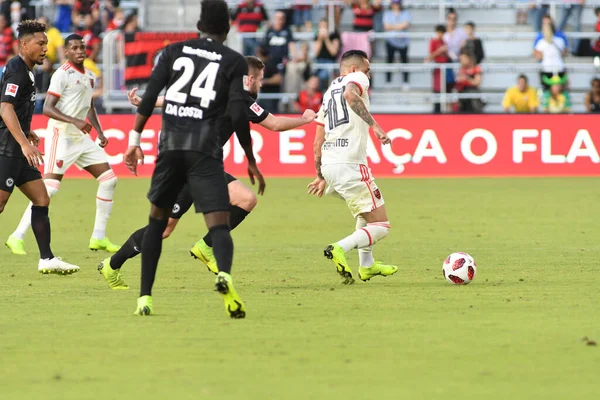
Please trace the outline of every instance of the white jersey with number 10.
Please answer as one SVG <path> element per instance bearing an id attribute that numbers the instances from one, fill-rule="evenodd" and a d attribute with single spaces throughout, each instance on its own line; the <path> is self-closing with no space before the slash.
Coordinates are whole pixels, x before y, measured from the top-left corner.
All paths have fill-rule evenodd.
<path id="1" fill-rule="evenodd" d="M 360 97 L 368 111 L 370 102 L 368 94 L 369 80 L 363 72 L 353 72 L 333 80 L 325 94 L 322 106 L 317 116 L 316 122 L 324 127 L 325 133 L 325 141 L 322 146 L 322 165 L 335 164 L 367 164 L 367 145 L 369 134 L 369 125 L 347 105 L 344 95 L 345 87 L 351 83 L 355 84 L 361 92 Z"/>

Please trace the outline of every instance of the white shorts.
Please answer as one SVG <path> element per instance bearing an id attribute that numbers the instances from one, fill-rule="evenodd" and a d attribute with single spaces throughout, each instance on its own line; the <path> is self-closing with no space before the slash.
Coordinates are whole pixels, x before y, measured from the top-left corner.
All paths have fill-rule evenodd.
<path id="1" fill-rule="evenodd" d="M 103 149 L 96 144 L 88 135 L 79 138 L 75 138 L 62 134 L 55 128 L 53 134 L 45 139 L 45 157 L 44 174 L 50 174 L 48 173 L 64 175 L 68 168 L 74 164 L 80 169 L 93 165 L 107 163 L 108 159 Z"/>
<path id="2" fill-rule="evenodd" d="M 331 164 L 321 166 L 322 173 L 328 185 L 325 194 L 341 198 L 345 201 L 352 214 L 355 218 L 360 214 L 370 212 L 384 205 L 384 199 L 374 180 L 369 167 L 361 164 Z"/>

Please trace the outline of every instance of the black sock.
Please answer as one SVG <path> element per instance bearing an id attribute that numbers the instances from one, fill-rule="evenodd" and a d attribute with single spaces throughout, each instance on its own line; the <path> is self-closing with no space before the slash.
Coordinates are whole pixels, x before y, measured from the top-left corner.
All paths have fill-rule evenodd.
<path id="1" fill-rule="evenodd" d="M 156 271 L 162 248 L 162 235 L 167 225 L 168 220 L 161 220 L 150 217 L 148 225 L 142 241 L 142 262 L 141 281 L 140 296 L 151 295 L 152 287 L 155 279 Z"/>
<path id="2" fill-rule="evenodd" d="M 212 238 L 212 242 L 214 243 L 213 250 L 219 271 L 222 272 L 230 273 L 231 271 L 233 256 L 233 252 L 234 248 L 229 226 L 225 225 L 218 225 L 211 228 L 209 232 Z"/>
<path id="3" fill-rule="evenodd" d="M 120 269 L 127 260 L 132 258 L 140 254 L 143 240 L 144 234 L 147 228 L 147 226 L 134 232 L 123 245 L 110 259 L 110 265 L 113 270 Z"/>
<path id="4" fill-rule="evenodd" d="M 230 206 L 230 230 L 235 229 L 246 217 L 250 212 L 244 209 L 237 206 Z M 207 233 L 203 239 L 206 244 L 210 247 L 212 247 L 212 240 L 210 234 L 211 233 Z"/>
<path id="5" fill-rule="evenodd" d="M 49 207 L 39 206 L 32 206 L 31 220 L 31 224 L 38 246 L 40 254 L 40 259 L 50 259 L 55 258 L 50 248 L 51 234 L 50 223 L 48 215 Z"/>

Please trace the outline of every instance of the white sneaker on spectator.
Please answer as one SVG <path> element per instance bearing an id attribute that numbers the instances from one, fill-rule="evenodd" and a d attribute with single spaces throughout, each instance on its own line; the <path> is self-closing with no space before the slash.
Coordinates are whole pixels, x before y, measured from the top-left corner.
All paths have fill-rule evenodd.
<path id="1" fill-rule="evenodd" d="M 49 273 L 58 274 L 63 274 L 63 275 L 76 273 L 80 270 L 80 266 L 73 265 L 65 262 L 59 257 L 55 257 L 51 259 L 40 259 L 38 266 L 38 271 L 43 274 L 51 274 Z"/>

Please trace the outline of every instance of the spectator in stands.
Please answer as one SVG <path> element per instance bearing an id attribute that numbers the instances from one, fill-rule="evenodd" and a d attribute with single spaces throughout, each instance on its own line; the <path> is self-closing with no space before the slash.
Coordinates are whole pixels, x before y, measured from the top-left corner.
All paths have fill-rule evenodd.
<path id="1" fill-rule="evenodd" d="M 563 58 L 567 52 L 566 42 L 561 38 L 557 36 L 552 23 L 548 24 L 544 24 L 542 28 L 543 34 L 543 38 L 539 41 L 537 43 L 534 50 L 534 57 L 542 63 L 540 75 L 542 84 L 545 90 L 550 88 L 545 82 L 544 77 L 551 78 L 554 74 L 562 78 L 565 74 L 565 66 Z"/>
<path id="2" fill-rule="evenodd" d="M 517 85 L 506 90 L 502 104 L 505 112 L 509 113 L 513 108 L 515 113 L 534 113 L 538 111 L 539 101 L 536 89 L 528 85 L 528 79 L 526 75 L 522 74 L 518 76 Z"/>
<path id="3" fill-rule="evenodd" d="M 115 17 L 115 14 L 118 8 L 123 12 L 123 21 L 124 19 L 124 11 L 120 7 L 120 0 L 105 0 L 103 4 L 101 15 L 101 25 L 104 27 L 108 27 L 111 22 Z M 112 30 L 118 29 L 121 25 L 117 25 L 117 26 L 111 29 Z"/>
<path id="4" fill-rule="evenodd" d="M 78 29 L 82 28 L 87 29 L 94 31 L 96 23 L 99 21 L 99 0 L 76 0 L 74 6 L 72 10 L 72 17 L 73 25 Z M 89 18 L 85 19 L 89 15 L 92 20 L 91 28 L 89 25 Z M 96 34 L 99 32 L 95 32 Z"/>
<path id="5" fill-rule="evenodd" d="M 429 55 L 425 58 L 425 62 L 445 63 L 449 63 L 450 59 L 448 55 L 448 47 L 444 41 L 443 37 L 446 32 L 446 29 L 444 25 L 437 25 L 435 28 L 435 36 L 430 40 L 429 47 Z M 445 80 L 442 80 L 442 69 L 434 69 L 433 74 L 433 89 L 434 93 L 440 93 L 443 89 L 446 93 L 451 90 L 454 83 L 454 74 L 452 69 L 446 69 Z M 434 113 L 438 114 L 441 113 L 441 103 L 435 101 L 434 106 Z"/>
<path id="6" fill-rule="evenodd" d="M 137 12 L 135 11 L 134 11 L 129 13 L 125 19 L 125 20 L 122 25 L 121 28 L 124 33 L 134 33 L 140 31 Z"/>
<path id="7" fill-rule="evenodd" d="M 15 38 L 13 31 L 4 15 L 0 13 L 0 77 L 6 63 L 18 53 L 18 43 Z"/>
<path id="8" fill-rule="evenodd" d="M 459 93 L 470 94 L 480 93 L 480 89 L 482 74 L 480 66 L 476 64 L 473 55 L 470 53 L 462 51 L 459 57 L 461 66 L 456 80 L 455 87 Z M 484 104 L 479 98 L 475 98 L 471 99 L 459 99 L 459 111 L 465 113 L 478 113 L 482 112 Z"/>
<path id="9" fill-rule="evenodd" d="M 595 32 L 600 32 L 600 7 L 598 7 L 594 10 L 596 18 Z M 600 53 L 600 38 L 596 38 L 593 42 L 592 48 L 597 54 Z"/>
<path id="10" fill-rule="evenodd" d="M 541 0 L 532 0 L 530 4 L 530 19 L 532 22 L 532 26 L 535 32 L 540 32 L 542 25 L 544 17 L 548 15 L 549 8 L 549 4 Z"/>
<path id="11" fill-rule="evenodd" d="M 386 10 L 383 17 L 384 30 L 387 32 L 393 32 L 397 34 L 397 37 L 389 38 L 386 40 L 387 54 L 387 63 L 394 63 L 395 54 L 399 53 L 400 59 L 403 64 L 408 63 L 408 55 L 409 39 L 402 34 L 410 28 L 411 18 L 410 13 L 402 8 L 402 0 L 391 0 L 390 10 Z M 409 73 L 405 71 L 403 74 L 403 89 L 409 90 Z M 392 74 L 388 71 L 387 76 L 387 83 L 391 82 L 392 78 Z"/>
<path id="12" fill-rule="evenodd" d="M 93 29 L 95 22 L 91 14 L 92 13 L 83 15 L 84 26 L 83 30 L 76 31 L 76 35 L 77 34 L 83 37 L 86 48 L 86 55 L 89 60 L 96 62 L 100 49 L 101 41 L 99 37 L 94 34 Z"/>
<path id="13" fill-rule="evenodd" d="M 480 39 L 475 36 L 475 22 L 466 22 L 464 29 L 467 35 L 467 38 L 463 44 L 462 49 L 464 51 L 466 51 L 473 55 L 476 64 L 480 64 L 485 56 L 482 43 Z"/>
<path id="14" fill-rule="evenodd" d="M 569 93 L 563 88 L 566 81 L 566 76 L 562 77 L 562 78 L 557 75 L 550 78 L 544 77 L 544 83 L 551 88 L 550 90 L 545 92 L 542 103 L 543 108 L 545 113 L 568 113 L 571 109 L 571 101 Z"/>
<path id="15" fill-rule="evenodd" d="M 322 104 L 323 100 L 323 94 L 320 90 L 319 86 L 320 86 L 319 78 L 316 76 L 312 76 L 306 81 L 305 88 L 299 93 L 298 100 L 295 104 L 295 111 L 301 113 L 308 109 L 318 112 Z"/>
<path id="16" fill-rule="evenodd" d="M 4 14 L 9 25 L 15 33 L 18 26 L 21 21 L 26 20 L 30 18 L 28 11 L 29 5 L 29 0 L 5 0 L 1 6 L 1 13 Z"/>
<path id="17" fill-rule="evenodd" d="M 584 101 L 586 109 L 589 113 L 600 113 L 600 78 L 594 78 L 591 83 L 591 90 L 586 93 Z"/>
<path id="18" fill-rule="evenodd" d="M 283 74 L 277 63 L 276 63 L 271 60 L 268 48 L 264 46 L 257 46 L 255 50 L 257 54 L 255 54 L 265 65 L 264 74 L 261 91 L 262 93 L 267 94 L 280 93 L 283 82 Z M 279 100 L 275 99 L 262 99 L 261 104 L 268 110 L 273 113 L 278 112 L 279 106 Z"/>
<path id="19" fill-rule="evenodd" d="M 342 5 L 339 5 L 338 0 L 325 0 L 325 18 L 329 21 L 330 14 L 330 10 L 333 9 L 334 28 L 339 31 L 341 17 L 343 10 Z"/>
<path id="20" fill-rule="evenodd" d="M 106 32 L 119 29 L 123 24 L 125 20 L 125 13 L 123 9 L 119 7 L 114 10 L 113 17 L 109 20 L 105 30 Z"/>
<path id="21" fill-rule="evenodd" d="M 56 13 L 54 23 L 57 29 L 61 32 L 71 32 L 72 22 L 72 10 L 76 0 L 53 0 L 56 7 Z"/>
<path id="22" fill-rule="evenodd" d="M 293 15 L 293 22 L 296 27 L 297 31 L 305 31 L 310 32 L 313 28 L 312 22 L 313 6 L 310 2 L 311 0 L 295 0 Z M 317 6 L 318 0 L 312 0 Z"/>
<path id="23" fill-rule="evenodd" d="M 585 4 L 585 0 L 563 0 L 562 11 L 560 23 L 558 27 L 558 31 L 564 31 L 565 28 L 570 17 L 573 16 L 575 20 L 571 26 L 574 32 L 581 32 L 581 24 L 582 14 Z M 571 52 L 574 53 L 578 51 L 579 39 L 575 38 L 573 41 Z"/>
<path id="24" fill-rule="evenodd" d="M 319 22 L 317 35 L 313 47 L 313 52 L 316 58 L 315 61 L 322 64 L 336 64 L 341 46 L 340 36 L 337 30 L 330 31 L 328 21 L 324 19 Z M 315 74 L 319 77 L 321 90 L 322 89 L 326 88 L 331 78 L 330 70 L 326 69 L 316 69 Z"/>
<path id="25" fill-rule="evenodd" d="M 240 3 L 232 15 L 232 20 L 237 26 L 238 33 L 252 33 L 257 32 L 258 29 L 263 23 L 268 21 L 268 16 L 265 8 L 262 3 L 252 0 L 248 0 Z M 244 55 L 254 55 L 255 49 L 259 42 L 256 38 L 243 38 L 243 49 Z"/>
<path id="26" fill-rule="evenodd" d="M 354 16 L 353 21 L 353 30 L 356 32 L 367 32 L 374 29 L 374 20 L 375 14 L 381 10 L 381 0 L 346 0 L 346 3 L 351 4 Z"/>
<path id="27" fill-rule="evenodd" d="M 444 40 L 448 47 L 448 54 L 451 60 L 456 62 L 458 60 L 462 45 L 468 38 L 466 33 L 463 28 L 457 27 L 458 17 L 456 11 L 452 8 L 450 8 L 447 14 L 446 19 L 446 32 L 444 35 Z"/>
<path id="28" fill-rule="evenodd" d="M 542 40 L 544 37 L 543 31 L 545 26 L 551 26 L 554 32 L 554 36 L 558 37 L 564 41 L 567 46 L 568 44 L 568 39 L 562 30 L 557 30 L 555 25 L 550 15 L 545 15 L 542 19 L 541 30 L 538 32 L 534 41 L 534 48 L 540 40 Z"/>

